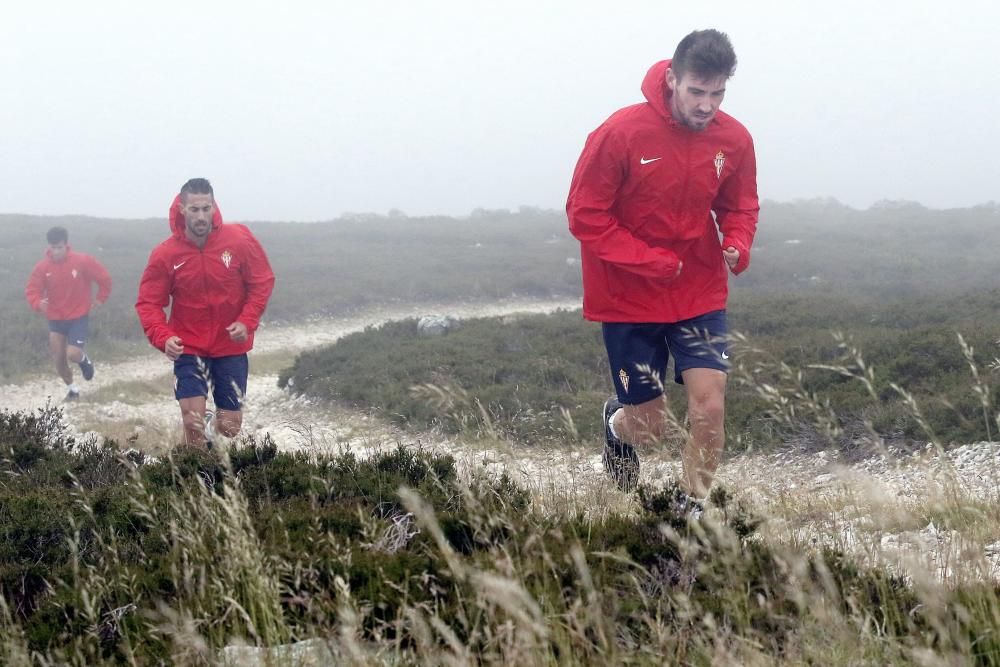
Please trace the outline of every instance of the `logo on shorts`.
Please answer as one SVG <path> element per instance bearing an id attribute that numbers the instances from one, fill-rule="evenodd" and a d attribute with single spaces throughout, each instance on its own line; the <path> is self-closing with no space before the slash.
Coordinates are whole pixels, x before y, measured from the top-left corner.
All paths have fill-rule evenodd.
<path id="1" fill-rule="evenodd" d="M 727 360 L 730 358 L 728 353 L 727 351 L 723 351 L 721 355 L 721 357 L 723 360 Z"/>
<path id="2" fill-rule="evenodd" d="M 618 376 L 622 386 L 626 394 L 628 393 L 629 379 L 628 375 L 624 369 L 620 369 Z"/>
<path id="3" fill-rule="evenodd" d="M 223 263 L 226 267 L 228 269 L 231 263 L 232 257 L 231 253 L 226 249 L 221 255 L 221 259 Z"/>
<path id="4" fill-rule="evenodd" d="M 78 273 L 77 269 L 72 269 L 71 273 L 73 278 L 76 279 L 78 275 Z"/>
<path id="5" fill-rule="evenodd" d="M 714 161 L 716 171 L 717 175 L 717 178 L 721 178 L 721 172 L 724 166 L 726 158 L 722 150 L 720 150 L 716 155 Z"/>

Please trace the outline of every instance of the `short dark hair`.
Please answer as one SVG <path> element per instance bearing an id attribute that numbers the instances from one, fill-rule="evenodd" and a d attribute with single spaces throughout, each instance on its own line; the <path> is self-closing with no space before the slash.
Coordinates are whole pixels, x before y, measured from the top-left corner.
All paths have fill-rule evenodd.
<path id="1" fill-rule="evenodd" d="M 68 243 L 68 231 L 63 227 L 57 226 L 49 229 L 46 234 L 47 242 L 52 245 L 62 242 L 63 243 Z"/>
<path id="2" fill-rule="evenodd" d="M 729 38 L 725 33 L 712 29 L 691 32 L 676 47 L 671 64 L 671 68 L 678 79 L 688 72 L 703 78 L 722 76 L 728 78 L 734 75 L 737 62 L 737 58 Z"/>
<path id="3" fill-rule="evenodd" d="M 209 181 L 204 178 L 191 178 L 182 187 L 180 191 L 180 195 L 183 201 L 188 194 L 209 194 L 214 198 L 214 191 Z"/>

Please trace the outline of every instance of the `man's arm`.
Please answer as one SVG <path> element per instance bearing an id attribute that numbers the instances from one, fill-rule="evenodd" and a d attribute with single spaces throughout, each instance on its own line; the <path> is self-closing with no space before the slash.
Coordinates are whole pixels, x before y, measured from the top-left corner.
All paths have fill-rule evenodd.
<path id="1" fill-rule="evenodd" d="M 241 265 L 241 274 L 246 290 L 246 299 L 242 311 L 236 320 L 244 325 L 249 333 L 254 332 L 257 328 L 264 312 L 273 289 L 275 277 L 265 252 L 261 245 L 248 228 L 242 226 L 245 238 L 245 245 L 246 255 Z"/>
<path id="2" fill-rule="evenodd" d="M 164 351 L 167 340 L 175 335 L 167 326 L 167 320 L 164 310 L 169 303 L 171 286 L 170 278 L 167 272 L 165 263 L 157 260 L 155 250 L 141 276 L 135 309 L 139 317 L 142 328 L 151 344 L 159 350 Z"/>
<path id="3" fill-rule="evenodd" d="M 567 203 L 567 212 L 570 232 L 580 241 L 583 246 L 603 260 L 645 277 L 670 280 L 680 272 L 681 264 L 676 254 L 667 249 L 651 247 L 622 226 L 612 212 L 620 188 L 626 176 L 627 153 L 622 138 L 603 125 L 590 135 L 575 170 Z"/>
<path id="4" fill-rule="evenodd" d="M 731 264 L 732 255 L 727 255 L 727 263 L 734 274 L 739 274 L 748 267 L 750 260 L 750 252 L 756 229 L 759 213 L 759 204 L 757 191 L 755 154 L 752 140 L 748 139 L 748 146 L 734 172 L 728 176 L 722 184 L 713 204 L 718 226 L 723 235 L 722 246 L 724 251 L 733 247 L 739 254 Z"/>
<path id="5" fill-rule="evenodd" d="M 95 298 L 97 302 L 102 304 L 106 302 L 110 295 L 112 287 L 112 279 L 108 271 L 100 261 L 91 256 L 88 263 L 88 272 L 90 277 L 98 286 L 98 292 Z"/>
<path id="6" fill-rule="evenodd" d="M 25 297 L 31 308 L 36 311 L 44 313 L 43 302 L 46 298 L 45 285 L 45 273 L 43 263 L 39 262 L 33 269 L 30 275 L 25 290 Z"/>

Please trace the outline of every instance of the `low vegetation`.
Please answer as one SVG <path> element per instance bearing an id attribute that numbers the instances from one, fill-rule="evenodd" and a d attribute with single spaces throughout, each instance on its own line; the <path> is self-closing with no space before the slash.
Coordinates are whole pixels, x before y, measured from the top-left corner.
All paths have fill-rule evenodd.
<path id="1" fill-rule="evenodd" d="M 726 428 L 737 450 L 774 448 L 796 439 L 817 448 L 835 445 L 854 456 L 871 451 L 861 443 L 878 443 L 910 448 L 928 443 L 973 442 L 995 437 L 1000 396 L 992 387 L 990 365 L 1000 337 L 1000 292 L 991 292 L 956 300 L 899 301 L 889 305 L 829 299 L 787 298 L 746 298 L 735 300 L 730 315 L 735 366 L 730 383 Z M 303 353 L 279 380 L 292 391 L 377 411 L 400 425 L 505 438 L 521 445 L 572 444 L 581 434 L 591 440 L 600 437 L 600 407 L 611 388 L 599 324 L 584 322 L 577 311 L 543 315 L 469 320 L 443 337 L 420 337 L 415 320 L 397 322 L 348 336 L 331 346 Z M 667 387 L 681 437 L 683 433 L 684 393 Z"/>
<path id="2" fill-rule="evenodd" d="M 762 664 L 1000 664 L 1000 589 L 986 584 L 950 588 L 918 586 L 879 570 L 859 568 L 841 553 L 773 549 L 754 537 L 758 519 L 719 488 L 706 519 L 693 523 L 676 513 L 675 487 L 641 489 L 633 513 L 593 520 L 579 514 L 536 512 L 528 496 L 506 477 L 474 472 L 460 480 L 452 460 L 397 446 L 363 461 L 349 454 L 329 458 L 279 453 L 270 442 L 247 440 L 219 456 L 189 449 L 159 462 L 105 443 L 74 442 L 60 431 L 58 411 L 46 410 L 34 415 L 0 413 L 0 508 L 0 662 L 6 665 L 77 664 L 216 664 L 227 643 L 266 647 L 313 637 L 339 664 Z"/>

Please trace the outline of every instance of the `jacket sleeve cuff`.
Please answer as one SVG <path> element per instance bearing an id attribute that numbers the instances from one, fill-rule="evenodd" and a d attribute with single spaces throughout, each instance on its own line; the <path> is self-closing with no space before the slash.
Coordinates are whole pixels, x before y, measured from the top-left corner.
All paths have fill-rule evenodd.
<path id="1" fill-rule="evenodd" d="M 658 277 L 664 281 L 673 281 L 679 274 L 679 270 L 681 265 L 680 258 L 673 251 L 665 249 L 660 249 L 661 254 L 660 258 L 662 263 L 662 274 Z"/>
<path id="2" fill-rule="evenodd" d="M 165 352 L 165 347 L 166 341 L 174 335 L 173 333 L 167 332 L 157 336 L 152 340 L 153 346 L 162 352 Z"/>
<path id="3" fill-rule="evenodd" d="M 733 267 L 732 272 L 735 276 L 741 273 L 749 266 L 750 260 L 750 250 L 742 244 L 734 239 L 725 237 L 722 244 L 723 249 L 733 247 L 739 251 L 739 258 L 735 267 Z"/>

